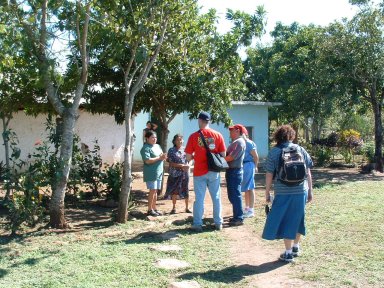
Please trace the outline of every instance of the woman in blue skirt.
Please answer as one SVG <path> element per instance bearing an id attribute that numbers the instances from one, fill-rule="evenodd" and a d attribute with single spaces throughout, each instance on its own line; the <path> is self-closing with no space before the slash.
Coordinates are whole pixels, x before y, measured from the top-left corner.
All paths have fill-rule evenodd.
<path id="1" fill-rule="evenodd" d="M 292 143 L 296 133 L 289 125 L 283 125 L 277 129 L 274 135 L 274 139 L 277 145 L 269 151 L 266 163 L 266 188 L 265 195 L 267 203 L 271 201 L 270 191 L 273 182 L 274 186 L 274 198 L 271 209 L 267 217 L 263 233 L 262 238 L 267 240 L 284 239 L 285 252 L 281 254 L 279 259 L 286 262 L 292 262 L 295 256 L 299 256 L 300 250 L 299 246 L 300 236 L 306 234 L 305 227 L 305 203 L 312 201 L 312 180 L 310 168 L 314 165 L 311 158 L 305 149 L 298 145 Z M 292 148 L 292 151 L 297 151 L 298 158 L 302 157 L 305 176 L 304 181 L 297 183 L 289 183 L 282 178 L 281 168 L 284 163 L 282 160 L 282 151 L 290 151 L 285 148 Z"/>

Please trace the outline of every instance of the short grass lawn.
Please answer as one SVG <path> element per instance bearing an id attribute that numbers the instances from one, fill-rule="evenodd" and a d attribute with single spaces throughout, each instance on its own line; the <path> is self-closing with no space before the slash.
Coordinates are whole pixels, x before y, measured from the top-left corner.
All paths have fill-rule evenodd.
<path id="1" fill-rule="evenodd" d="M 243 278 L 253 271 L 242 271 L 239 267 L 230 262 L 229 245 L 224 233 L 213 231 L 206 231 L 202 233 L 193 233 L 188 230 L 190 223 L 186 222 L 170 223 L 164 218 L 163 222 L 131 221 L 126 224 L 87 230 L 79 232 L 57 233 L 37 232 L 22 238 L 0 238 L 0 287 L 126 287 L 166 287 L 174 280 L 195 280 L 203 287 L 245 287 L 247 279 Z M 383 287 L 384 279 L 384 211 L 383 207 L 384 197 L 382 181 L 366 181 L 335 185 L 326 185 L 315 189 L 314 202 L 307 207 L 307 235 L 302 243 L 303 253 L 291 267 L 293 277 L 299 277 L 315 287 Z M 192 266 L 179 270 L 166 270 L 158 268 L 154 265 L 158 259 L 173 258 L 187 262 Z M 265 217 L 259 194 L 257 216 L 252 220 L 247 222 L 257 235 L 261 235 Z M 179 252 L 163 252 L 151 249 L 154 245 L 178 245 L 183 249 Z M 277 256 L 283 246 L 282 241 L 262 241 L 275 249 Z M 178 233 L 179 237 L 174 240 L 163 240 L 162 236 L 170 232 Z"/>
<path id="2" fill-rule="evenodd" d="M 307 235 L 302 242 L 302 255 L 292 267 L 295 276 L 307 281 L 313 281 L 313 287 L 384 287 L 384 188 L 383 181 L 358 181 L 345 184 L 325 185 L 314 190 L 314 203 L 307 205 Z M 268 245 L 274 245 L 278 251 L 283 251 L 283 241 L 263 241 Z M 262 225 L 255 220 L 255 234 L 262 229 Z"/>

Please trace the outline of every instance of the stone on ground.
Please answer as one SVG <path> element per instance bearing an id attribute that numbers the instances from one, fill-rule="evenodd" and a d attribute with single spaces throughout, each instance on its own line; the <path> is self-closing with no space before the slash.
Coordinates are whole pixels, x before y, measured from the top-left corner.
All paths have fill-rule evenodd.
<path id="1" fill-rule="evenodd" d="M 160 245 L 151 247 L 153 250 L 164 252 L 177 252 L 182 250 L 183 249 L 179 246 L 175 245 Z"/>
<path id="2" fill-rule="evenodd" d="M 169 232 L 166 232 L 160 235 L 160 238 L 163 240 L 177 240 L 175 239 L 179 238 L 179 234 L 177 232 L 171 231 L 167 231 Z"/>
<path id="3" fill-rule="evenodd" d="M 170 258 L 166 258 L 168 259 L 158 259 L 155 264 L 156 267 L 169 270 L 176 269 L 182 269 L 190 266 L 190 264 L 184 261 L 179 260 Z"/>
<path id="4" fill-rule="evenodd" d="M 194 281 L 183 281 L 179 282 L 174 282 L 169 285 L 168 288 L 199 288 L 201 287 L 198 282 Z"/>

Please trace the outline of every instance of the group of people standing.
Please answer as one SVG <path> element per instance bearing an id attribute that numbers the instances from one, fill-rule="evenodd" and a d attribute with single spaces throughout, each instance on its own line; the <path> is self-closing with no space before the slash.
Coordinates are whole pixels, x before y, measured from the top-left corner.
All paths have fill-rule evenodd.
<path id="1" fill-rule="evenodd" d="M 204 200 L 207 187 L 211 197 L 213 206 L 213 222 L 216 230 L 221 230 L 223 226 L 220 180 L 220 172 L 209 171 L 208 166 L 207 153 L 202 136 L 211 152 L 221 154 L 227 162 L 229 167 L 225 172 L 227 187 L 228 199 L 232 205 L 233 215 L 228 224 L 232 226 L 238 226 L 243 224 L 245 218 L 254 216 L 254 190 L 255 186 L 254 175 L 257 169 L 259 159 L 256 144 L 248 138 L 248 131 L 243 125 L 237 124 L 229 127 L 230 137 L 232 141 L 227 149 L 222 135 L 209 127 L 211 116 L 206 112 L 201 112 L 198 116 L 199 130 L 190 135 L 185 148 L 184 148 L 182 135 L 176 134 L 172 141 L 174 146 L 170 148 L 167 154 L 163 153 L 160 147 L 156 142 L 157 138 L 156 133 L 152 130 L 145 131 L 145 141 L 141 153 L 144 164 L 144 181 L 149 189 L 148 206 L 148 216 L 159 216 L 163 214 L 156 209 L 157 191 L 161 186 L 164 159 L 169 162 L 169 174 L 164 199 L 172 199 L 173 207 L 170 214 L 176 213 L 176 199 L 185 199 L 185 212 L 193 214 L 192 230 L 199 232 L 203 231 Z M 298 254 L 300 236 L 305 235 L 304 218 L 304 212 L 305 202 L 312 200 L 312 183 L 309 169 L 313 164 L 307 152 L 302 148 L 306 156 L 308 171 L 308 181 L 292 189 L 288 188 L 283 188 L 275 183 L 275 199 L 267 219 L 263 234 L 263 239 L 284 239 L 286 250 L 279 258 L 284 261 L 289 262 L 293 261 L 293 250 Z M 270 201 L 269 195 L 275 170 L 279 164 L 278 151 L 270 150 L 267 161 L 266 190 L 266 202 Z M 188 204 L 189 194 L 189 169 L 192 159 L 194 164 L 193 175 L 193 182 L 195 197 L 193 205 L 193 212 L 189 210 Z M 291 128 L 288 133 L 275 133 L 279 137 L 280 144 L 288 146 L 293 141 Z M 286 201 L 290 203 L 284 211 L 280 211 L 279 205 L 285 207 Z M 242 192 L 244 192 L 245 206 L 243 210 Z M 290 213 L 295 215 L 293 220 Z M 296 209 L 301 209 L 299 214 Z"/>

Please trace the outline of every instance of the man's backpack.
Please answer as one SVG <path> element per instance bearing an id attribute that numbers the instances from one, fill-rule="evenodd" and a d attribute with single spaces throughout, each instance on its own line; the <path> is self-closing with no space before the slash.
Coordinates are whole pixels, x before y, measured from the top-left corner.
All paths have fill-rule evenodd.
<path id="1" fill-rule="evenodd" d="M 306 179 L 307 173 L 307 169 L 304 157 L 299 145 L 294 144 L 284 148 L 280 148 L 282 150 L 277 171 L 277 179 L 282 183 L 289 186 L 295 186 L 300 184 Z"/>

